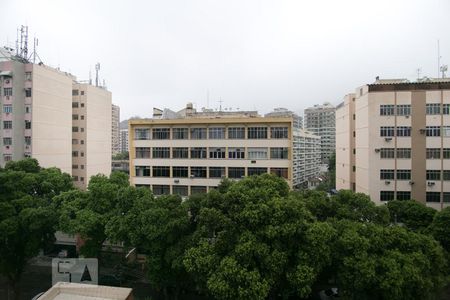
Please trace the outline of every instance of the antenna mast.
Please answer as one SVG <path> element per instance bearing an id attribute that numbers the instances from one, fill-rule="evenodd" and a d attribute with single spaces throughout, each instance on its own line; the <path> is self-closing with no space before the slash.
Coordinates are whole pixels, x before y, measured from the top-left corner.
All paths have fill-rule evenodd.
<path id="1" fill-rule="evenodd" d="M 440 76 L 440 58 L 441 60 L 440 51 L 440 42 L 438 38 L 437 42 L 437 46 L 438 62 L 438 66 L 437 71 L 438 69 L 437 78 L 441 77 Z"/>
<path id="2" fill-rule="evenodd" d="M 98 87 L 99 82 L 99 78 L 98 74 L 100 69 L 100 63 L 98 63 L 95 65 L 96 75 L 96 80 L 95 78 L 96 87 Z"/>

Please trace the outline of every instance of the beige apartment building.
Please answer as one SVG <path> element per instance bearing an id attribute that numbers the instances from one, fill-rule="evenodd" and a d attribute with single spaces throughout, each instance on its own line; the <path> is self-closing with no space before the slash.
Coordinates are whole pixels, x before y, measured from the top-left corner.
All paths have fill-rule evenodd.
<path id="1" fill-rule="evenodd" d="M 112 104 L 112 125 L 111 130 L 112 143 L 111 147 L 112 155 L 114 155 L 121 152 L 120 149 L 120 131 L 119 127 L 120 121 L 120 107 L 117 105 Z"/>
<path id="2" fill-rule="evenodd" d="M 203 193 L 216 187 L 222 178 L 239 179 L 248 176 L 266 173 L 272 173 L 286 179 L 291 188 L 302 187 L 309 180 L 318 176 L 318 163 L 320 159 L 320 138 L 294 128 L 293 117 L 261 117 L 255 112 L 220 112 L 206 111 L 197 113 L 190 104 L 186 109 L 177 113 L 166 110 L 154 110 L 154 119 L 129 120 L 130 170 L 130 180 L 133 185 L 150 187 L 155 195 L 174 193 L 184 196 L 196 193 Z M 308 153 L 301 151 L 300 147 L 308 147 Z"/>
<path id="3" fill-rule="evenodd" d="M 6 48 L 0 48 L 0 104 L 1 108 L 0 149 L 0 166 L 11 160 L 18 160 L 28 157 L 36 158 L 42 167 L 58 167 L 64 172 L 71 174 L 72 170 L 71 144 L 72 112 L 72 83 L 75 78 L 69 74 L 41 64 L 33 64 L 14 55 L 12 49 Z"/>
<path id="4" fill-rule="evenodd" d="M 355 93 L 347 95 L 336 110 L 336 189 L 349 189 L 368 194 L 375 203 L 381 204 L 394 199 L 404 200 L 413 199 L 436 209 L 441 209 L 450 205 L 450 79 L 423 79 L 413 83 L 405 79 L 393 80 L 381 80 L 377 78 L 376 82 L 357 88 Z"/>
<path id="5" fill-rule="evenodd" d="M 111 98 L 111 93 L 102 87 L 98 87 L 85 83 L 74 83 L 72 91 L 73 122 L 72 127 L 72 175 L 76 186 L 83 189 L 87 187 L 90 177 L 94 175 L 101 174 L 109 175 L 111 172 L 111 132 L 112 122 L 111 113 L 112 109 Z"/>

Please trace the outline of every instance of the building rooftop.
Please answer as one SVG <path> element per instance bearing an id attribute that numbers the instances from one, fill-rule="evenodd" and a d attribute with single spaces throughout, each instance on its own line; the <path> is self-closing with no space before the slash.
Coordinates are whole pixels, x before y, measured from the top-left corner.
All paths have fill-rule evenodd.
<path id="1" fill-rule="evenodd" d="M 124 288 L 83 284 L 73 283 L 59 282 L 51 288 L 41 296 L 40 295 L 39 300 L 109 300 L 127 300 L 132 299 L 132 288 Z"/>

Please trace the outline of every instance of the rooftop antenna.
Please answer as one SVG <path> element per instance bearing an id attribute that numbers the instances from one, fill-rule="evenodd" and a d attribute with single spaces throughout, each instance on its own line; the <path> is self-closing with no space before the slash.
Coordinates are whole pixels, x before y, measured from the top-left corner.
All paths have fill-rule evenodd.
<path id="1" fill-rule="evenodd" d="M 20 52 L 19 56 L 24 59 L 27 59 L 28 57 L 28 26 L 25 26 L 21 25 L 20 31 L 21 35 L 20 40 Z"/>
<path id="2" fill-rule="evenodd" d="M 417 68 L 416 70 L 417 74 L 417 79 L 418 81 L 421 77 L 422 68 L 421 70 L 421 68 Z"/>
<path id="3" fill-rule="evenodd" d="M 16 31 L 16 48 L 15 46 L 16 50 L 16 56 L 19 56 L 19 28 L 17 28 Z"/>
<path id="4" fill-rule="evenodd" d="M 222 104 L 223 102 L 220 96 L 219 98 L 219 102 L 218 100 L 219 104 L 219 111 L 222 111 Z"/>
<path id="5" fill-rule="evenodd" d="M 440 74 L 440 61 L 441 57 L 440 52 L 440 42 L 438 38 L 437 43 L 437 50 L 438 62 L 438 66 L 437 71 L 438 69 L 437 78 L 439 78 Z"/>
<path id="6" fill-rule="evenodd" d="M 42 61 L 37 52 L 38 40 L 39 39 L 35 37 L 34 40 L 34 44 L 33 53 L 31 54 L 29 59 L 33 58 L 33 64 L 37 63 L 36 62 L 36 56 L 38 57 L 39 61 L 40 64 Z"/>
<path id="7" fill-rule="evenodd" d="M 91 68 L 89 71 L 89 84 L 92 85 L 92 79 Z"/>
<path id="8" fill-rule="evenodd" d="M 440 68 L 441 73 L 442 71 L 442 78 L 445 78 L 446 76 L 445 72 L 449 71 L 448 70 L 448 65 L 442 65 Z"/>
<path id="9" fill-rule="evenodd" d="M 100 69 L 100 63 L 98 63 L 95 65 L 96 75 L 96 87 L 98 87 L 99 80 L 98 73 Z"/>

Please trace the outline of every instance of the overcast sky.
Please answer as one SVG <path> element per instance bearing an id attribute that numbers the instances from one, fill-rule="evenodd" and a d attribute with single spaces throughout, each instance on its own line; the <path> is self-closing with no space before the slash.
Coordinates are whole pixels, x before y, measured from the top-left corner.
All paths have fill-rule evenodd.
<path id="1" fill-rule="evenodd" d="M 372 83 L 377 75 L 383 78 L 417 78 L 417 68 L 422 68 L 422 75 L 433 77 L 437 76 L 437 40 L 440 39 L 442 63 L 450 65 L 450 0 L 307 1 L 207 0 L 150 1 L 42 0 L 0 0 L 0 44 L 14 46 L 17 27 L 22 24 L 29 26 L 30 40 L 36 35 L 39 39 L 38 52 L 44 63 L 72 73 L 79 79 L 87 79 L 96 62 L 101 64 L 100 76 L 113 94 L 113 102 L 121 106 L 121 120 L 136 115 L 151 117 L 152 107 L 180 109 L 188 102 L 193 102 L 199 109 L 207 106 L 207 95 L 209 90 L 209 108 L 217 108 L 221 98 L 223 107 L 244 110 L 259 110 L 262 114 L 276 107 L 285 107 L 300 113 L 307 107 L 325 102 L 338 104 L 345 94 L 366 83 Z"/>

